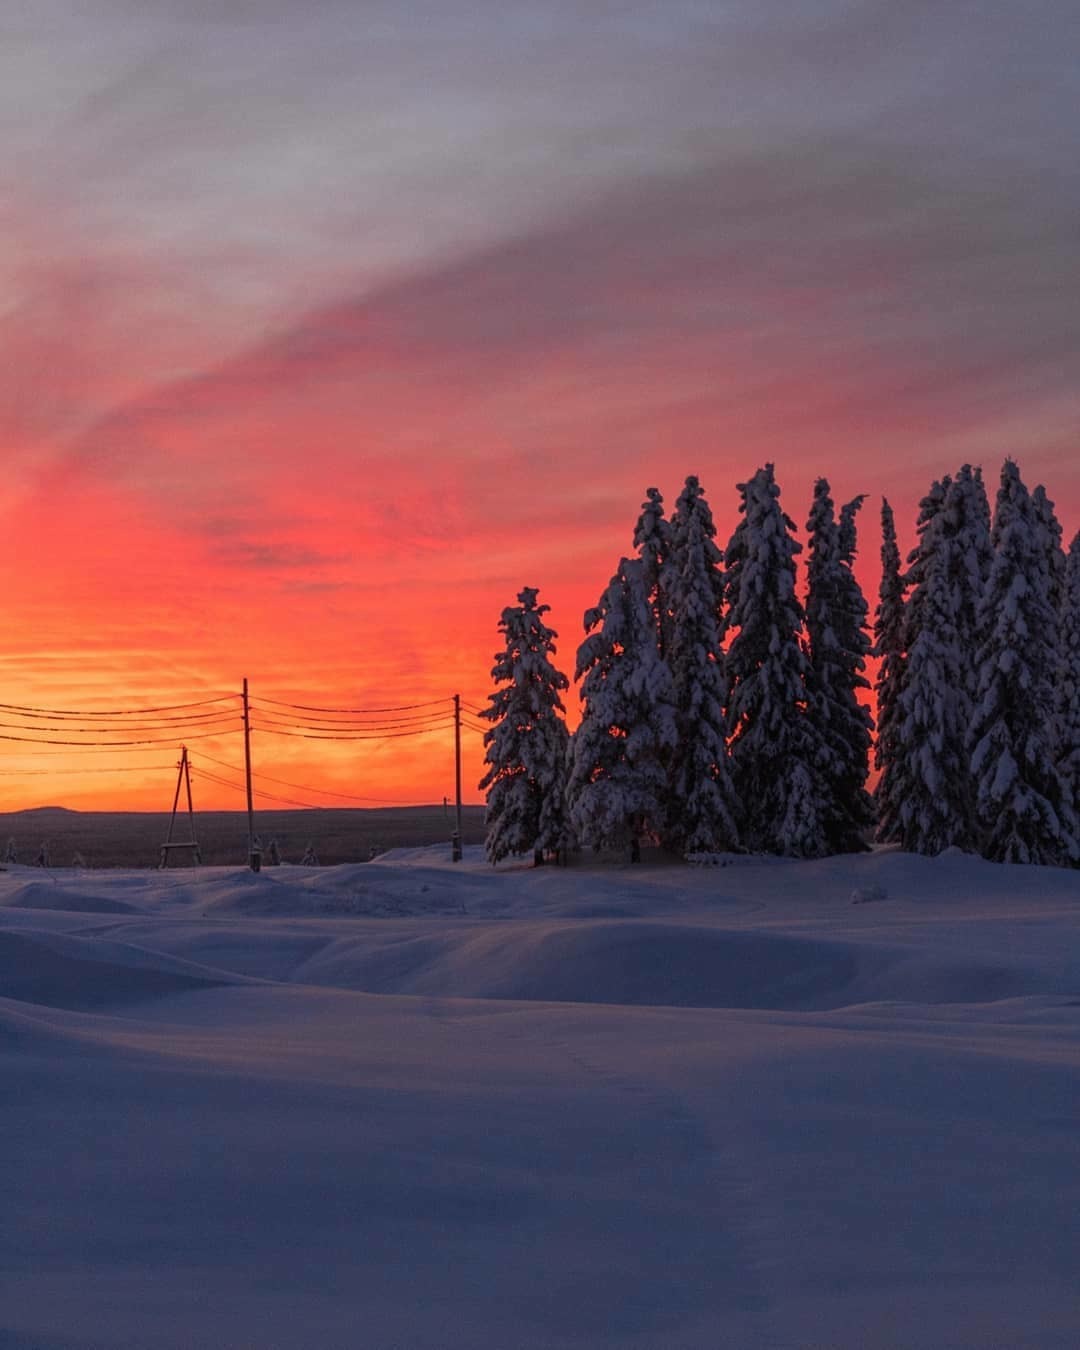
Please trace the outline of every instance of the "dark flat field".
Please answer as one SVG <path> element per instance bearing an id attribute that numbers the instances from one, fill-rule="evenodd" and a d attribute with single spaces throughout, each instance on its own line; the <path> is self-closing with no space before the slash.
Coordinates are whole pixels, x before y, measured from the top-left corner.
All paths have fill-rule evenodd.
<path id="1" fill-rule="evenodd" d="M 373 851 L 449 842 L 455 816 L 441 806 L 257 811 L 254 825 L 265 847 L 275 838 L 284 862 L 299 862 L 310 842 L 323 865 L 367 860 Z M 47 843 L 50 867 L 70 868 L 79 854 L 89 867 L 156 867 L 169 825 L 169 813 L 80 812 L 50 806 L 0 815 L 0 858 L 5 853 L 8 840 L 13 838 L 19 863 L 34 863 L 42 843 Z M 245 864 L 247 856 L 247 818 L 244 812 L 198 812 L 194 821 L 204 865 Z M 470 806 L 463 809 L 463 843 L 482 843 L 484 807 Z M 178 816 L 173 838 L 180 840 L 191 838 L 187 818 Z M 188 853 L 178 849 L 170 866 L 188 866 Z"/>

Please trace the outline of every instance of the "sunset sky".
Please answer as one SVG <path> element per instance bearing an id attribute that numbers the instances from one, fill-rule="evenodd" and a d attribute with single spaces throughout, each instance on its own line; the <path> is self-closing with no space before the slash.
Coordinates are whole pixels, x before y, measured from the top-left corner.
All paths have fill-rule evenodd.
<path id="1" fill-rule="evenodd" d="M 686 473 L 702 477 L 725 541 L 736 517 L 735 483 L 773 459 L 788 512 L 803 524 L 815 475 L 828 475 L 838 500 L 866 491 L 861 570 L 869 592 L 877 587 L 877 497 L 887 492 L 909 543 L 917 501 L 932 476 L 981 461 L 992 489 L 1006 453 L 1056 500 L 1068 538 L 1080 527 L 1080 7 L 1072 0 L 955 4 L 932 0 L 664 0 L 303 0 L 14 0 L 0 16 L 0 445 L 1 703 L 71 710 L 158 707 L 236 692 L 247 675 L 255 698 L 331 708 L 392 708 L 462 694 L 475 706 L 485 701 L 499 613 L 523 585 L 539 586 L 571 671 L 584 608 L 596 600 L 630 538 L 646 486 L 656 483 L 672 507 Z M 343 743 L 275 734 L 268 711 L 252 745 L 262 790 L 309 803 L 347 805 L 315 788 L 372 799 L 430 802 L 454 791 L 450 734 Z M 0 740 L 0 810 L 57 802 L 80 808 L 168 809 L 179 737 L 164 723 L 163 745 L 106 751 Z M 198 806 L 242 807 L 238 718 L 191 743 Z M 467 729 L 466 800 L 479 801 L 480 736 Z M 0 734 L 24 737 L 27 721 L 6 712 Z"/>

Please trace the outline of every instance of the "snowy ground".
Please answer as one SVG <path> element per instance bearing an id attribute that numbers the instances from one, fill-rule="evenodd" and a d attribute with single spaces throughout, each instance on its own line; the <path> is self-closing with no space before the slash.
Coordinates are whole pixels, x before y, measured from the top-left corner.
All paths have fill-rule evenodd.
<path id="1" fill-rule="evenodd" d="M 343 868 L 54 874 L 15 867 L 0 875 L 0 1063 L 5 1174 L 0 1207 L 0 1346 L 5 1350 L 338 1350 L 538 1350 L 556 1346 L 664 1350 L 1019 1350 L 1080 1344 L 1080 874 L 994 866 L 957 855 L 928 860 L 888 853 L 812 864 L 746 863 L 725 868 L 489 869 L 475 856 L 456 868 L 434 849 Z"/>

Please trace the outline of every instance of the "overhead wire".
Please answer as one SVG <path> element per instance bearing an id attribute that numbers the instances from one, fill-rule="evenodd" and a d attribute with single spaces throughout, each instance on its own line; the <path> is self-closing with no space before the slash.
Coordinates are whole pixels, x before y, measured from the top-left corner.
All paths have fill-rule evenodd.
<path id="1" fill-rule="evenodd" d="M 11 746 L 9 754 L 17 759 L 61 756 L 154 753 L 164 746 L 178 748 L 183 742 L 221 740 L 239 727 L 241 694 L 231 693 L 185 702 L 130 708 L 81 709 L 0 703 L 0 719 L 6 714 L 16 720 L 0 720 L 0 741 Z M 247 704 L 255 716 L 249 723 L 253 731 L 302 739 L 347 742 L 374 741 L 429 736 L 447 731 L 455 724 L 454 696 L 395 705 L 361 708 L 303 704 L 260 697 Z M 96 765 L 85 768 L 44 769 L 22 768 L 0 770 L 2 776 L 47 776 L 54 774 L 156 773 L 169 766 L 128 764 Z M 254 779 L 345 801 L 368 802 L 383 805 L 417 806 L 429 804 L 343 792 L 255 773 Z M 480 708 L 470 700 L 460 699 L 461 726 L 476 733 L 488 730 L 474 719 Z M 254 795 L 307 809 L 321 809 L 314 804 L 253 787 Z M 243 791 L 245 787 L 199 767 L 201 775 L 230 790 Z M 200 751 L 200 756 L 237 774 L 240 770 Z M 18 745 L 34 746 L 34 750 L 19 751 Z M 143 733 L 170 732 L 166 737 Z"/>
<path id="2" fill-rule="evenodd" d="M 168 765 L 132 765 L 101 767 L 91 767 L 75 769 L 0 769 L 0 776 L 43 776 L 99 774 L 132 773 L 149 773 L 162 772 L 175 769 L 175 764 Z"/>
<path id="3" fill-rule="evenodd" d="M 352 720 L 311 720 L 296 718 L 288 718 L 259 709 L 254 712 L 263 725 L 296 727 L 321 731 L 396 731 L 404 729 L 418 729 L 443 723 L 453 714 L 440 711 L 433 716 L 377 722 L 368 722 Z"/>
<path id="4" fill-rule="evenodd" d="M 254 796 L 305 809 L 317 810 L 326 808 L 307 802 L 303 802 L 264 791 L 253 787 L 252 791 Z M 232 783 L 206 769 L 193 769 L 196 779 L 204 779 L 225 787 L 244 793 L 246 789 L 244 784 Z"/>
<path id="5" fill-rule="evenodd" d="M 19 743 L 56 745 L 83 748 L 122 748 L 144 746 L 176 745 L 177 739 L 192 740 L 219 738 L 226 733 L 224 728 L 211 731 L 198 732 L 191 736 L 186 735 L 182 738 L 146 738 L 126 740 L 100 741 L 75 741 L 51 738 L 14 736 L 0 733 L 0 740 Z M 96 734 L 89 732 L 85 734 Z"/>
<path id="6" fill-rule="evenodd" d="M 367 708 L 338 708 L 292 703 L 260 696 L 261 702 L 300 711 L 316 713 L 371 714 L 408 711 L 441 705 L 452 701 L 452 696 L 445 696 L 432 700 L 402 705 Z"/>
<path id="7" fill-rule="evenodd" d="M 62 721 L 54 724 L 37 714 L 16 714 L 18 721 L 0 721 L 0 726 L 6 726 L 27 732 L 55 732 L 71 736 L 79 734 L 98 734 L 112 736 L 126 736 L 131 732 L 183 732 L 187 728 L 198 730 L 219 726 L 230 726 L 239 721 L 240 713 L 214 713 L 191 718 L 172 718 L 159 722 L 78 722 Z"/>
<path id="8" fill-rule="evenodd" d="M 452 726 L 454 721 L 450 720 L 415 730 L 392 732 L 374 735 L 362 734 L 324 734 L 306 730 L 286 729 L 285 727 L 262 724 L 252 724 L 252 731 L 264 731 L 269 734 L 288 736 L 312 740 L 324 740 L 344 742 L 397 739 L 406 737 L 425 736 Z"/>
<path id="9" fill-rule="evenodd" d="M 56 725 L 0 720 L 0 726 L 10 729 L 28 732 L 49 732 L 68 735 L 102 735 L 127 734 L 135 732 L 169 731 L 181 737 L 186 730 L 198 731 L 215 729 L 223 732 L 239 722 L 239 714 L 229 713 L 199 719 L 191 722 L 137 723 L 86 725 L 75 725 L 65 722 Z"/>
<path id="10" fill-rule="evenodd" d="M 301 791 L 317 793 L 352 801 L 373 802 L 385 805 L 418 806 L 428 805 L 431 803 L 408 801 L 366 796 L 322 788 L 308 784 L 303 784 L 259 772 L 252 772 L 253 780 L 270 782 L 294 788 Z M 244 772 L 239 766 L 230 765 L 200 750 L 199 755 L 200 759 L 206 759 L 235 773 Z"/>
<path id="11" fill-rule="evenodd" d="M 403 725 L 416 724 L 451 714 L 453 709 L 440 707 L 425 711 L 400 715 L 371 714 L 346 716 L 342 714 L 323 714 L 319 713 L 305 714 L 302 720 L 331 725 Z M 263 716 L 292 721 L 299 720 L 277 706 L 266 704 L 262 699 L 250 699 L 249 704 L 251 710 Z"/>
<path id="12" fill-rule="evenodd" d="M 116 717 L 137 716 L 142 714 L 175 711 L 181 709 L 200 707 L 241 698 L 237 692 L 191 702 L 134 709 L 108 710 L 92 710 L 54 709 L 36 705 L 19 705 L 0 703 L 0 711 L 47 714 L 57 717 Z"/>

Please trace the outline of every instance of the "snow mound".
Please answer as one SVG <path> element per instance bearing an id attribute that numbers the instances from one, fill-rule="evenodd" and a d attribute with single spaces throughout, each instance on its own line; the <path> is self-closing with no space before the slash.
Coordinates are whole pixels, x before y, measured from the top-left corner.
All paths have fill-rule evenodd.
<path id="1" fill-rule="evenodd" d="M 380 993 L 526 1001 L 804 1011 L 829 1011 L 857 1004 L 890 1001 L 929 1003 L 974 1003 L 1033 994 L 1067 992 L 1036 970 L 990 963 L 947 961 L 903 948 L 673 924 L 596 921 L 570 924 L 519 922 L 473 930 L 466 924 L 446 931 L 343 939 L 330 945 L 293 971 L 294 981 Z"/>
<path id="2" fill-rule="evenodd" d="M 860 904 L 884 901 L 888 898 L 888 892 L 886 888 L 880 885 L 869 885 L 854 888 L 851 894 L 851 904 Z"/>
<path id="3" fill-rule="evenodd" d="M 0 932 L 0 997 L 69 1010 L 102 1010 L 177 993 L 242 982 L 238 977 L 132 946 L 30 929 L 22 932 Z"/>
<path id="4" fill-rule="evenodd" d="M 467 914 L 505 904 L 505 884 L 492 872 L 448 872 L 438 867 L 414 865 L 383 867 L 381 861 L 305 871 L 291 868 L 278 874 L 236 875 L 216 879 L 202 889 L 201 911 L 216 918 L 238 915 L 272 918 L 325 916 L 366 917 L 417 917 Z"/>
<path id="5" fill-rule="evenodd" d="M 90 894 L 82 890 L 69 891 L 54 884 L 33 880 L 16 887 L 0 900 L 0 904 L 10 908 L 78 913 L 125 914 L 140 913 L 139 907 L 110 896 Z"/>

